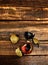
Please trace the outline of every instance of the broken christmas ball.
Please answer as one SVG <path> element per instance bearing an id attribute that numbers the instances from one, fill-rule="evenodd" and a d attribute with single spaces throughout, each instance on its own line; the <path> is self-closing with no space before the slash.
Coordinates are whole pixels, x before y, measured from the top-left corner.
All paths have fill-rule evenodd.
<path id="1" fill-rule="evenodd" d="M 10 36 L 10 38 L 11 42 L 15 44 L 16 43 L 19 41 L 19 37 L 17 35 L 13 34 Z"/>
<path id="2" fill-rule="evenodd" d="M 24 36 L 26 39 L 26 40 L 30 39 L 34 39 L 32 38 L 36 35 L 35 34 L 30 32 L 26 32 L 25 31 Z"/>
<path id="3" fill-rule="evenodd" d="M 32 44 L 29 42 L 28 42 L 22 46 L 21 49 L 22 53 L 24 54 L 28 54 L 32 52 L 33 48 Z"/>

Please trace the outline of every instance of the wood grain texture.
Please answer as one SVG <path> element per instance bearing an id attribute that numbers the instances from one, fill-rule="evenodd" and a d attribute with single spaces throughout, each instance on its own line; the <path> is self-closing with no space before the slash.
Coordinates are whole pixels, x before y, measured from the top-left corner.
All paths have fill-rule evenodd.
<path id="1" fill-rule="evenodd" d="M 17 49 L 18 47 L 23 45 L 25 40 L 20 40 L 17 44 L 13 45 L 10 41 L 0 41 L 0 55 L 16 55 L 15 51 L 16 47 Z M 40 45 L 39 43 L 39 48 L 35 46 L 34 46 L 33 50 L 31 54 L 27 54 L 28 55 L 48 55 L 48 44 L 45 44 L 41 43 Z M 26 55 L 26 54 L 25 54 L 25 55 Z"/>
<path id="2" fill-rule="evenodd" d="M 16 22 L 12 21 L 13 22 L 7 21 L 9 22 L 4 21 L 2 22 L 0 22 L 0 55 L 17 55 L 15 53 L 15 49 L 24 43 L 22 43 L 22 40 L 25 40 L 24 36 L 24 32 L 27 31 L 35 33 L 35 36 L 38 40 L 39 38 L 40 46 L 39 44 L 40 47 L 39 48 L 35 47 L 34 48 L 33 52 L 30 54 L 28 55 L 48 55 L 48 21 L 42 21 L 44 22 L 38 21 L 22 21 L 24 22 L 20 21 L 14 21 Z M 20 38 L 20 40 L 18 44 L 14 45 L 12 45 L 12 42 L 11 44 L 9 37 L 10 39 L 10 35 L 13 33 L 18 34 Z"/>
<path id="3" fill-rule="evenodd" d="M 0 5 L 4 5 L 13 6 L 20 6 L 18 7 L 22 6 L 26 6 L 25 7 L 27 6 L 34 7 L 48 7 L 48 0 L 13 0 L 15 1 L 11 0 L 10 1 L 8 0 L 0 0 Z"/>
<path id="4" fill-rule="evenodd" d="M 0 56 L 0 60 L 1 58 L 0 63 L 2 65 L 7 65 L 5 64 L 10 65 L 8 64 L 13 65 L 17 65 L 15 64 L 22 65 L 48 65 L 48 56 L 25 56 L 20 58 L 15 56 Z M 4 61 L 4 59 L 5 59 L 5 60 Z"/>
<path id="5" fill-rule="evenodd" d="M 39 39 L 39 40 L 46 40 L 47 43 L 48 39 L 48 21 L 19 21 L 13 22 L 15 21 L 9 22 L 11 21 L 7 22 L 3 21 L 5 22 L 0 22 L 0 40 L 4 39 L 5 40 L 9 40 L 10 35 L 13 33 L 17 34 L 22 38 L 20 39 L 24 39 L 24 33 L 25 31 L 29 31 L 35 33 L 35 37 Z M 46 41 L 44 41 L 44 42 L 45 42 Z"/>
<path id="6" fill-rule="evenodd" d="M 0 65 L 48 65 L 48 0 L 9 0 L 11 1 L 7 0 L 0 0 Z M 38 49 L 38 47 L 34 47 L 34 48 L 31 54 L 27 55 L 24 55 L 24 56 L 20 58 L 16 56 L 15 51 L 16 48 L 23 45 L 25 43 L 21 43 L 26 39 L 24 39 L 24 35 L 23 35 L 25 31 L 29 31 L 35 33 L 35 37 L 39 39 L 40 42 L 39 47 Z M 19 34 L 21 39 L 20 40 L 17 44 L 14 45 L 11 43 L 9 38 L 12 33 Z"/>
<path id="7" fill-rule="evenodd" d="M 0 6 L 0 20 L 48 20 L 48 7 L 44 8 L 32 7 L 21 7 L 9 6 Z"/>

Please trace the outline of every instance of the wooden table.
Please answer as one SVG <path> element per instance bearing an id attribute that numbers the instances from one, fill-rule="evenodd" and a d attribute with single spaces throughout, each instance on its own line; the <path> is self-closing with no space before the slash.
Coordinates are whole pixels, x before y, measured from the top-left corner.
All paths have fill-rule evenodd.
<path id="1" fill-rule="evenodd" d="M 15 1 L 16 0 L 12 1 L 14 0 L 10 0 L 10 3 L 9 0 L 7 1 L 8 0 L 3 1 L 1 0 L 0 3 L 1 7 L 0 5 L 0 65 L 10 65 L 8 64 L 14 65 L 18 64 L 19 65 L 48 65 L 48 1 L 47 0 L 43 1 L 45 0 L 27 0 L 29 1 L 25 0 L 27 1 L 23 0 L 25 1 L 20 0 L 19 2 L 19 0 Z M 38 39 L 39 39 L 40 44 L 39 45 L 39 49 L 38 47 L 34 47 L 33 52 L 31 54 L 25 55 L 24 56 L 20 58 L 16 56 L 15 51 L 15 49 L 21 45 L 23 44 L 21 42 L 25 40 L 24 37 L 24 35 L 23 35 L 25 31 L 27 31 L 35 33 L 35 37 Z M 15 45 L 10 42 L 9 38 L 12 33 L 18 34 L 20 37 L 20 41 L 16 44 Z"/>

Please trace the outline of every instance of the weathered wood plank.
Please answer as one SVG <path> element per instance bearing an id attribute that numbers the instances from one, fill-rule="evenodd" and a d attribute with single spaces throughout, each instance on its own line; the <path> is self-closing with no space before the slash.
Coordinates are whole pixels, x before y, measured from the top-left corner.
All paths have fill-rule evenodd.
<path id="1" fill-rule="evenodd" d="M 19 58 L 15 56 L 0 56 L 0 64 L 3 65 L 7 65 L 5 64 L 10 65 L 17 65 L 15 64 L 22 65 L 38 65 L 36 64 L 41 65 L 48 65 L 48 56 L 26 56 Z M 5 59 L 5 60 L 4 61 L 4 59 Z"/>
<path id="2" fill-rule="evenodd" d="M 7 6 L 0 6 L 0 20 L 48 20 L 48 8 L 46 7 L 47 8 L 43 8 L 31 7 L 19 7 Z"/>
<path id="3" fill-rule="evenodd" d="M 10 1 L 8 0 L 0 0 L 0 5 L 4 5 L 11 6 L 23 6 L 28 7 L 26 6 L 37 7 L 48 7 L 48 0 L 13 0 L 15 1 L 11 0 Z"/>
<path id="4" fill-rule="evenodd" d="M 16 23 L 10 22 L 7 23 L 7 20 L 5 24 L 4 21 L 2 24 L 0 21 L 0 40 L 3 40 L 1 41 L 0 42 L 0 65 L 7 65 L 5 64 L 10 65 L 8 64 L 13 65 L 17 65 L 15 64 L 22 65 L 48 65 L 48 27 L 48 21 L 39 21 L 42 20 L 48 20 L 48 1 L 46 0 L 23 0 L 25 1 L 21 0 L 16 0 L 18 1 L 14 0 L 15 1 L 11 0 L 10 1 L 8 0 L 0 0 L 0 6 L 1 4 L 0 11 L 0 20 L 6 20 L 4 19 L 8 20 L 39 20 L 37 22 L 35 21 L 31 23 L 31 21 L 23 21 L 23 23 L 20 22 L 22 21 L 18 22 L 18 26 L 16 21 L 14 22 Z M 19 58 L 16 56 L 14 51 L 15 49 L 16 48 L 21 45 L 19 43 L 15 45 L 14 45 L 10 43 L 12 42 L 8 41 L 11 33 L 12 34 L 13 33 L 18 34 L 16 33 L 20 34 L 21 38 L 25 39 L 24 38 L 23 35 L 25 31 L 30 31 L 36 34 L 36 36 L 34 36 L 40 40 L 40 47 L 38 48 L 34 47 L 34 49 L 32 53 L 28 56 L 25 56 L 21 58 Z M 31 56 L 32 55 L 38 55 L 37 56 Z M 38 56 L 39 55 L 42 55 L 43 56 L 41 56 Z M 47 55 L 47 56 L 44 56 L 43 55 L 46 55 Z M 3 41 L 4 40 L 6 41 Z"/>
<path id="5" fill-rule="evenodd" d="M 21 40 L 15 45 L 14 45 L 9 41 L 0 41 L 0 55 L 17 55 L 15 53 L 15 49 L 18 48 L 18 47 L 23 45 L 24 43 L 25 42 Z M 48 44 L 44 44 L 43 43 L 39 44 L 39 49 L 38 47 L 34 47 L 32 53 L 30 54 L 26 54 L 29 55 L 48 55 Z"/>
<path id="6" fill-rule="evenodd" d="M 13 25 L 14 26 L 16 25 L 16 28 L 17 26 L 23 26 L 23 24 L 27 26 L 33 26 L 33 25 L 36 26 L 36 25 L 48 25 L 48 21 L 40 21 L 39 19 L 38 21 L 35 20 L 35 21 L 17 21 L 15 20 L 13 21 L 13 20 L 9 21 L 8 20 L 3 20 L 3 21 L 2 20 L 0 21 L 0 28 L 1 28 L 1 25 L 2 27 L 4 26 L 5 27 L 5 26 L 8 27 L 8 26 Z M 18 25 L 17 25 L 18 24 Z M 2 25 L 3 25 L 3 26 Z"/>
<path id="7" fill-rule="evenodd" d="M 14 51 L 15 51 L 16 48 L 20 46 L 19 42 L 17 45 L 12 45 L 9 39 L 9 38 L 12 33 L 19 34 L 20 35 L 20 39 L 24 39 L 24 35 L 23 35 L 25 31 L 29 31 L 35 33 L 35 37 L 39 39 L 40 43 L 40 47 L 38 48 L 34 47 L 34 49 L 32 53 L 29 55 L 48 55 L 48 21 L 42 21 L 44 22 L 40 21 L 42 22 L 38 21 L 33 21 L 35 22 L 31 21 L 22 21 L 24 22 L 20 21 L 16 22 L 12 21 L 13 22 L 8 21 L 10 22 L 6 22 L 2 21 L 4 22 L 0 22 L 0 55 L 16 55 Z M 18 24 L 18 25 L 17 26 L 17 24 Z M 2 41 L 1 42 L 1 40 L 2 40 Z M 3 40 L 4 40 L 4 41 L 3 42 Z"/>
<path id="8" fill-rule="evenodd" d="M 42 21 L 44 22 L 40 21 L 42 22 L 38 21 L 22 21 L 24 22 L 20 21 L 14 22 L 15 21 L 9 22 L 11 21 L 7 22 L 0 22 L 0 40 L 4 40 L 2 39 L 6 40 L 9 40 L 9 38 L 12 33 L 19 34 L 19 35 L 23 40 L 24 36 L 24 32 L 26 31 L 29 31 L 35 33 L 35 37 L 39 39 L 40 40 L 44 40 L 48 41 L 48 21 Z"/>

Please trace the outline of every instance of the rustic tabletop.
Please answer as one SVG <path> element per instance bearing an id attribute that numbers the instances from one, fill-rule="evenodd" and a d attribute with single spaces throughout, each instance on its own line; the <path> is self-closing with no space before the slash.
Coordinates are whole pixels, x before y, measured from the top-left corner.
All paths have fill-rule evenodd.
<path id="1" fill-rule="evenodd" d="M 48 0 L 23 0 L 25 1 L 21 0 L 13 0 L 15 1 L 11 0 L 10 1 L 8 0 L 0 0 L 0 64 L 3 65 L 7 65 L 5 64 L 9 65 L 8 64 L 14 65 L 18 64 L 19 65 L 48 65 Z M 24 35 L 23 35 L 25 31 L 27 31 L 35 33 L 35 37 L 39 40 L 40 44 L 39 45 L 39 49 L 38 47 L 34 47 L 34 48 L 31 54 L 24 55 L 24 56 L 20 58 L 16 56 L 15 52 L 14 51 L 15 49 L 21 45 L 23 44 L 21 42 L 25 40 L 24 37 Z M 13 45 L 10 41 L 9 38 L 12 33 L 20 35 L 20 40 L 17 44 Z"/>

